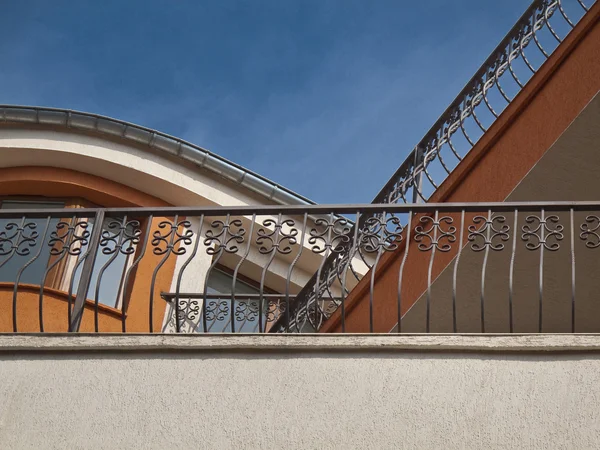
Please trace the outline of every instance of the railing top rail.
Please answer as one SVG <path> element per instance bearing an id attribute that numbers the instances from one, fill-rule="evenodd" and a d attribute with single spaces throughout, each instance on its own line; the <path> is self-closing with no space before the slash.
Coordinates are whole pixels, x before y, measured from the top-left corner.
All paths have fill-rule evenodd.
<path id="1" fill-rule="evenodd" d="M 228 215 L 272 215 L 283 214 L 288 215 L 340 214 L 373 213 L 381 212 L 394 213 L 400 213 L 428 211 L 436 210 L 442 212 L 462 211 L 469 212 L 475 212 L 489 210 L 500 212 L 538 210 L 556 211 L 573 209 L 581 211 L 600 208 L 600 201 L 537 201 L 533 202 L 509 202 L 439 203 L 371 204 L 295 205 L 284 206 L 274 205 L 242 206 L 180 207 L 166 207 L 98 208 L 60 209 L 12 209 L 0 210 L 0 218 L 23 216 L 44 218 L 50 216 L 59 218 L 78 217 L 94 217 L 98 211 L 102 210 L 106 217 L 118 217 L 124 215 L 140 217 L 155 216 L 199 216 L 203 215 L 208 217 Z"/>

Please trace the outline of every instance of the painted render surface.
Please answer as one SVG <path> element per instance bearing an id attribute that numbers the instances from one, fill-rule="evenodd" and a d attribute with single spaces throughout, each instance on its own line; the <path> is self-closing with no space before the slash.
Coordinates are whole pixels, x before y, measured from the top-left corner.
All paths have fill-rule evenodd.
<path id="1" fill-rule="evenodd" d="M 0 439 L 5 449 L 43 448 L 47 449 L 184 448 L 228 449 L 479 449 L 596 449 L 600 434 L 600 337 L 587 335 L 505 336 L 298 336 L 284 341 L 281 336 L 67 336 L 56 338 L 0 335 Z"/>

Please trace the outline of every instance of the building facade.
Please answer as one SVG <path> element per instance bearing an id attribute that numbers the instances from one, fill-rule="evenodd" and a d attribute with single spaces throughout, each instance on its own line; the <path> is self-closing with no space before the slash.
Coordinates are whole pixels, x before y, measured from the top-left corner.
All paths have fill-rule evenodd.
<path id="1" fill-rule="evenodd" d="M 0 105 L 0 379 L 0 438 L 3 448 L 355 448 L 459 449 L 470 448 L 596 448 L 600 434 L 597 410 L 600 318 L 600 200 L 597 180 L 600 164 L 600 3 L 589 0 L 535 0 L 369 205 L 318 205 L 263 177 L 192 144 L 160 132 L 102 116 L 60 109 Z"/>

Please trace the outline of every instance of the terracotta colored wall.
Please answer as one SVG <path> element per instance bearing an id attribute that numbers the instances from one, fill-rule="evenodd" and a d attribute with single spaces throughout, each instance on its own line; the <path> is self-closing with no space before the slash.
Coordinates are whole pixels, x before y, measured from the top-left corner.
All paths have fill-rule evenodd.
<path id="1" fill-rule="evenodd" d="M 81 197 L 94 203 L 106 207 L 151 206 L 171 206 L 161 200 L 120 184 L 98 177 L 70 170 L 44 167 L 19 167 L 0 169 L 0 196 L 23 195 L 54 197 Z M 152 253 L 152 248 L 149 244 L 146 252 L 137 269 L 131 290 L 126 320 L 128 332 L 149 332 L 150 291 L 150 283 L 153 271 L 163 257 Z M 39 286 L 19 285 L 17 297 L 17 323 L 19 332 L 39 332 Z M 67 293 L 46 288 L 44 296 L 43 314 L 45 331 L 68 331 Z M 154 290 L 153 315 L 154 331 L 160 331 L 165 311 L 165 303 L 160 297 L 160 292 L 169 290 L 175 267 L 175 255 L 171 255 L 158 274 Z M 0 332 L 13 332 L 13 284 L 0 282 Z M 105 306 L 99 306 L 99 331 L 105 332 L 121 331 L 121 311 Z M 94 311 L 93 302 L 87 301 L 82 320 L 81 331 L 94 331 Z M 152 220 L 149 239 L 164 218 L 157 217 Z"/>
<path id="2" fill-rule="evenodd" d="M 431 202 L 502 202 L 577 116 L 600 89 L 600 3 L 596 3 L 556 51 L 447 179 L 431 198 Z M 398 287 L 399 271 L 405 248 L 402 244 L 397 251 L 383 256 L 375 275 L 374 298 L 374 330 L 388 333 L 397 322 Z M 413 241 L 409 247 L 401 291 L 402 299 L 401 314 L 405 313 L 426 290 L 430 253 L 418 251 Z M 350 294 L 346 300 L 345 332 L 369 332 L 370 272 Z M 432 272 L 433 280 L 454 257 L 459 246 L 455 244 L 449 253 L 437 252 Z M 339 309 L 322 327 L 321 332 L 342 332 Z M 457 214 L 452 215 L 455 226 L 461 222 Z M 473 217 L 467 215 L 466 222 Z"/>

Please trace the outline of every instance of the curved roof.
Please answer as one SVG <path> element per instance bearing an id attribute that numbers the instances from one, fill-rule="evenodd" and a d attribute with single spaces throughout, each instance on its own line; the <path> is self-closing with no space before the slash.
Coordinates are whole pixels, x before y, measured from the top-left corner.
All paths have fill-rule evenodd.
<path id="1" fill-rule="evenodd" d="M 316 204 L 310 200 L 254 172 L 194 144 L 159 131 L 102 115 L 58 108 L 11 105 L 0 105 L 0 120 L 6 123 L 37 124 L 81 131 L 90 131 L 145 145 L 153 149 L 177 156 L 207 170 L 234 182 L 279 204 Z"/>

